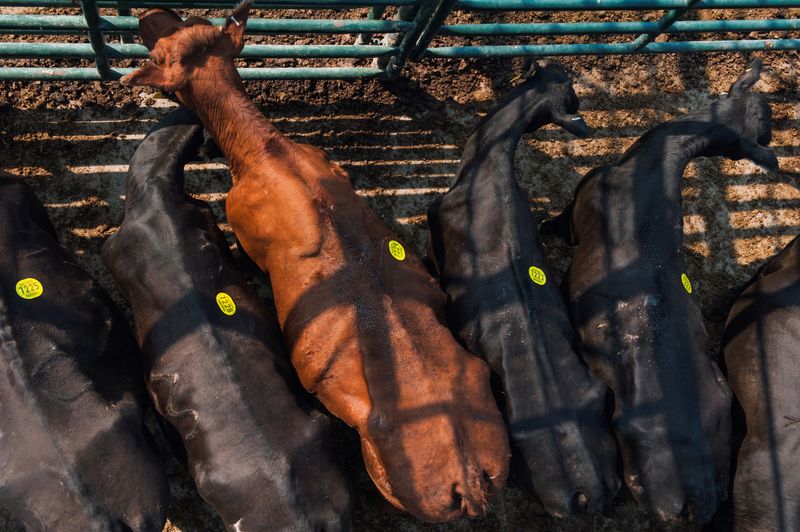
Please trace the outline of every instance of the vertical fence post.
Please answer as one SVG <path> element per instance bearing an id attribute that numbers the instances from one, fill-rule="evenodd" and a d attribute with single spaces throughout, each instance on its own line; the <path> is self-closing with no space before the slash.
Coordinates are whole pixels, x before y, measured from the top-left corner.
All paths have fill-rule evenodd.
<path id="1" fill-rule="evenodd" d="M 119 2 L 118 7 L 118 16 L 131 16 L 131 10 L 127 3 L 123 2 Z M 125 33 L 121 33 L 120 36 L 121 42 L 126 43 L 133 43 L 134 41 L 133 36 L 129 34 Z"/>
<path id="2" fill-rule="evenodd" d="M 419 0 L 414 7 L 416 13 L 413 19 L 414 23 L 414 28 L 406 33 L 400 43 L 397 55 L 391 58 L 385 68 L 387 75 L 391 78 L 397 77 L 406 61 L 415 47 L 418 39 L 426 29 L 429 21 L 441 4 L 448 2 L 454 2 L 454 0 Z M 405 12 L 410 15 L 409 11 Z"/>
<path id="3" fill-rule="evenodd" d="M 373 6 L 370 10 L 368 18 L 378 20 L 376 19 L 381 19 L 386 9 L 386 6 Z M 359 33 L 356 39 L 355 44 L 359 45 L 364 44 L 371 41 L 372 37 L 372 34 L 364 33 Z"/>
<path id="4" fill-rule="evenodd" d="M 457 2 L 457 0 L 441 0 L 436 9 L 428 21 L 426 26 L 415 43 L 410 58 L 415 61 L 420 59 L 430 43 L 447 18 Z"/>
<path id="5" fill-rule="evenodd" d="M 691 10 L 693 6 L 701 0 L 689 0 L 686 7 L 670 10 L 661 18 L 657 22 L 657 26 L 656 31 L 648 33 L 644 33 L 640 35 L 630 43 L 630 47 L 636 52 L 653 41 L 656 37 L 664 32 L 670 26 L 687 12 Z"/>
<path id="6" fill-rule="evenodd" d="M 88 35 L 89 41 L 95 54 L 96 67 L 101 79 L 106 80 L 113 79 L 107 56 L 105 52 L 105 38 L 99 28 L 99 13 L 95 0 L 81 0 L 80 2 L 82 11 L 88 27 Z"/>
<path id="7" fill-rule="evenodd" d="M 419 6 L 417 5 L 405 5 L 399 7 L 394 19 L 397 21 L 409 22 L 414 20 Z M 400 41 L 402 33 L 388 33 L 383 36 L 381 43 L 383 46 L 396 47 Z M 379 68 L 388 72 L 388 66 L 394 59 L 392 56 L 376 57 L 373 63 L 373 67 Z"/>

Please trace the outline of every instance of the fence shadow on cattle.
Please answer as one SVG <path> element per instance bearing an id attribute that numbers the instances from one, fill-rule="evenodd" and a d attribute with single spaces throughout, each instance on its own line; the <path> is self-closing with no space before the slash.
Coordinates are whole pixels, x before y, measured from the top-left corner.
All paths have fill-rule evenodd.
<path id="1" fill-rule="evenodd" d="M 266 109 L 267 116 L 292 139 L 322 146 L 350 173 L 357 191 L 418 253 L 423 251 L 426 239 L 425 212 L 432 199 L 445 191 L 456 170 L 463 145 L 477 121 L 476 113 L 486 109 L 486 104 L 461 107 L 426 96 L 416 100 L 401 99 L 395 104 L 347 101 L 332 105 L 293 104 Z M 0 167 L 27 176 L 44 203 L 66 246 L 78 254 L 78 259 L 122 303 L 99 259 L 99 246 L 121 221 L 125 174 L 128 162 L 141 137 L 164 111 L 149 109 L 136 109 L 123 118 L 117 108 L 99 108 L 88 111 L 45 111 L 10 109 L 2 111 L 7 130 L 3 142 L 9 144 Z M 745 165 L 746 173 L 721 172 L 723 164 L 716 160 L 698 162 L 685 187 L 697 190 L 686 195 L 684 209 L 702 219 L 698 230 L 686 236 L 688 271 L 697 282 L 701 303 L 713 306 L 723 299 L 724 288 L 742 283 L 762 261 L 800 230 L 794 212 L 800 210 L 800 194 L 794 194 L 797 174 L 783 173 L 760 174 Z M 518 180 L 532 199 L 532 210 L 539 219 L 555 213 L 567 203 L 578 180 L 588 169 L 615 160 L 626 144 L 655 123 L 621 124 L 613 120 L 615 111 L 652 109 L 654 120 L 664 113 L 675 112 L 676 102 L 657 101 L 657 96 L 616 97 L 596 91 L 582 97 L 582 111 L 594 130 L 589 140 L 572 140 L 567 133 L 551 129 L 541 130 L 520 145 Z M 186 171 L 187 190 L 211 204 L 226 233 L 224 198 L 230 182 L 222 165 L 196 164 Z M 365 475 L 353 433 L 339 425 L 335 431 L 347 441 L 342 451 L 358 483 L 361 498 L 385 508 Z M 516 501 L 512 507 L 500 505 L 504 517 L 490 516 L 475 523 L 477 527 L 507 526 L 510 521 L 522 527 L 531 527 L 530 508 Z M 196 520 L 183 518 L 203 505 L 195 494 L 183 492 L 169 514 L 174 523 L 189 531 L 199 525 Z M 562 276 L 572 254 L 568 246 L 547 238 L 551 264 Z M 737 199 L 726 192 L 725 182 L 748 187 L 753 180 L 758 187 L 755 199 Z M 369 527 L 381 522 L 362 508 L 356 513 L 356 527 Z M 748 212 L 770 215 L 775 223 L 747 225 Z M 796 157 L 800 152 L 796 144 L 776 148 L 778 157 Z M 707 322 L 712 338 L 712 352 L 719 341 L 721 322 Z M 742 248 L 759 241 L 760 252 L 737 258 Z M 794 125 L 785 120 L 776 122 L 777 128 L 792 129 Z M 192 487 L 184 475 L 180 490 Z M 706 283 L 706 273 L 720 278 Z M 547 178 L 559 174 L 557 183 Z"/>
<path id="2" fill-rule="evenodd" d="M 791 529 L 795 515 L 791 510 L 796 481 L 790 457 L 793 453 L 791 426 L 799 422 L 793 402 L 797 370 L 793 350 L 784 348 L 796 324 L 796 304 L 800 286 L 796 275 L 799 270 L 798 237 L 767 263 L 735 294 L 735 304 L 726 322 L 721 349 L 724 353 L 721 366 L 738 397 L 734 399 L 733 422 L 734 430 L 732 468 L 743 467 L 743 477 L 736 479 L 737 498 L 751 508 L 759 508 L 759 513 L 751 514 L 742 506 L 735 510 L 731 498 L 722 506 L 712 529 L 722 531 L 741 526 L 757 526 L 779 530 Z"/>

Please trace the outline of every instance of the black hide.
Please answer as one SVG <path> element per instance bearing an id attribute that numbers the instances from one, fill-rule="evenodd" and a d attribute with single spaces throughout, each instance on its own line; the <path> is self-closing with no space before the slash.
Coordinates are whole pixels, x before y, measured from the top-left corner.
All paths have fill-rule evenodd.
<path id="1" fill-rule="evenodd" d="M 548 65 L 510 93 L 479 125 L 465 146 L 459 171 L 449 191 L 433 203 L 428 212 L 430 236 L 429 254 L 448 297 L 447 318 L 452 330 L 469 350 L 485 359 L 502 381 L 505 412 L 515 453 L 513 472 L 517 481 L 536 494 L 550 514 L 564 516 L 600 509 L 613 498 L 621 484 L 616 474 L 617 450 L 605 413 L 607 387 L 592 377 L 573 349 L 574 335 L 563 299 L 547 264 L 527 199 L 514 176 L 514 153 L 522 135 L 549 123 L 557 123 L 584 137 L 588 129 L 576 112 L 579 104 L 566 73 L 557 65 Z"/>
<path id="2" fill-rule="evenodd" d="M 0 384 L 0 503 L 30 530 L 87 531 L 160 531 L 165 521 L 169 494 L 163 465 L 148 444 L 150 440 L 143 427 L 142 410 L 147 404 L 136 345 L 126 321 L 107 295 L 59 242 L 44 208 L 27 185 L 16 178 L 0 175 Z"/>
<path id="3" fill-rule="evenodd" d="M 735 438 L 742 443 L 736 458 L 731 505 L 715 521 L 717 529 L 753 532 L 766 530 L 784 532 L 800 530 L 800 238 L 795 238 L 782 252 L 772 259 L 756 274 L 734 304 L 728 317 L 723 337 L 723 353 L 728 379 L 744 416 L 735 423 Z"/>
<path id="4" fill-rule="evenodd" d="M 581 355 L 594 372 L 614 390 L 613 426 L 623 458 L 625 480 L 635 499 L 663 520 L 683 518 L 707 523 L 725 496 L 729 470 L 731 392 L 706 350 L 706 336 L 696 295 L 686 270 L 683 254 L 683 229 L 681 187 L 684 168 L 693 157 L 721 155 L 737 158 L 746 156 L 769 165 L 776 159 L 765 146 L 770 140 L 770 109 L 762 96 L 746 92 L 758 79 L 761 65 L 756 62 L 737 80 L 727 98 L 653 128 L 632 145 L 617 164 L 592 170 L 579 184 L 572 204 L 557 218 L 541 226 L 543 231 L 551 230 L 567 235 L 578 245 L 564 285 L 572 320 L 579 334 Z"/>
<path id="5" fill-rule="evenodd" d="M 348 486 L 329 452 L 329 420 L 312 407 L 287 363 L 277 322 L 234 265 L 228 246 L 208 205 L 185 194 L 183 166 L 196 154 L 204 135 L 196 117 L 184 108 L 169 114 L 147 135 L 132 159 L 127 180 L 125 216 L 121 229 L 104 244 L 103 259 L 133 310 L 138 338 L 144 358 L 147 384 L 160 413 L 179 431 L 186 449 L 190 471 L 200 494 L 219 512 L 226 525 L 234 530 L 341 530 L 349 527 L 350 500 Z M 232 308 L 221 292 L 235 303 L 235 312 L 226 315 Z"/>

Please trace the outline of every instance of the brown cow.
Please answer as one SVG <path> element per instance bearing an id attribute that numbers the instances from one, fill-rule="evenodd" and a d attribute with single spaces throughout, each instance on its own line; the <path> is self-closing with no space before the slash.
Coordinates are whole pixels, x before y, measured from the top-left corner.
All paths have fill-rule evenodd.
<path id="1" fill-rule="evenodd" d="M 387 500 L 425 520 L 440 521 L 486 513 L 489 499 L 505 484 L 510 453 L 506 432 L 490 390 L 488 367 L 459 346 L 444 324 L 445 296 L 420 262 L 354 192 L 347 174 L 318 148 L 292 142 L 268 122 L 246 95 L 233 61 L 242 47 L 249 2 L 237 7 L 221 28 L 196 17 L 183 22 L 177 14 L 167 9 L 150 9 L 140 19 L 140 33 L 154 60 L 123 79 L 124 83 L 151 86 L 170 92 L 198 114 L 227 157 L 234 182 L 226 203 L 228 219 L 246 251 L 271 277 L 279 319 L 294 364 L 305 387 L 319 397 L 329 410 L 360 432 L 366 467 Z"/>

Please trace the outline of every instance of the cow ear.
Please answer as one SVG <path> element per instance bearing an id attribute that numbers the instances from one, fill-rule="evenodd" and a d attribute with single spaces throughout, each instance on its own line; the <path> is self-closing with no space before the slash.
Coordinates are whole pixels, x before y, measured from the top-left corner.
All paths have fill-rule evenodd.
<path id="1" fill-rule="evenodd" d="M 580 138 L 586 138 L 591 131 L 580 114 L 555 113 L 552 117 L 552 122 Z"/>
<path id="2" fill-rule="evenodd" d="M 239 51 L 243 48 L 245 27 L 247 21 L 252 0 L 243 0 L 226 19 L 225 25 L 223 31 L 229 35 L 235 46 Z"/>
<path id="3" fill-rule="evenodd" d="M 147 11 L 140 17 L 139 26 L 139 35 L 146 47 L 150 50 L 154 48 L 157 41 L 161 38 L 170 36 L 182 27 L 182 18 L 174 11 L 167 8 L 155 8 Z"/>
<path id="4" fill-rule="evenodd" d="M 760 78 L 762 67 L 762 63 L 759 59 L 755 59 L 748 64 L 745 70 L 731 86 L 729 90 L 728 98 L 741 95 L 755 85 Z"/>
<path id="5" fill-rule="evenodd" d="M 768 170 L 773 170 L 777 169 L 779 165 L 777 157 L 772 150 L 764 146 L 759 145 L 748 139 L 744 138 L 740 140 L 741 151 L 744 155 L 755 163 L 763 167 Z"/>
<path id="6" fill-rule="evenodd" d="M 138 85 L 154 87 L 168 92 L 172 92 L 173 88 L 168 88 L 167 78 L 163 69 L 151 61 L 146 63 L 138 69 L 120 79 L 121 84 L 131 86 Z"/>

